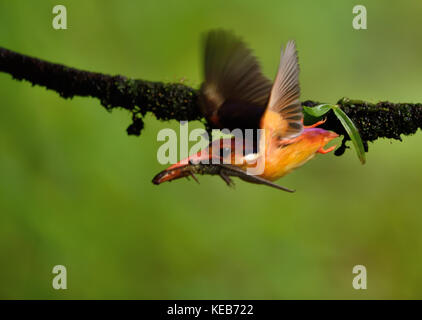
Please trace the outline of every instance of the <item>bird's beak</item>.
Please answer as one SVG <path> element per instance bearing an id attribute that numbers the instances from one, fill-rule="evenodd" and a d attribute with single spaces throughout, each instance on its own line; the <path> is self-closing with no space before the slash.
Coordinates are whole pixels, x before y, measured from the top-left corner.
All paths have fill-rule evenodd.
<path id="1" fill-rule="evenodd" d="M 192 168 L 196 165 L 192 164 L 192 161 L 198 163 L 203 160 L 206 159 L 210 160 L 211 155 L 208 153 L 208 149 L 205 149 L 203 152 L 189 157 L 171 166 L 157 174 L 153 179 L 152 182 L 157 185 L 167 181 L 171 181 L 177 179 L 191 176 L 194 180 L 198 182 L 194 174 Z"/>
<path id="2" fill-rule="evenodd" d="M 173 180 L 185 177 L 192 175 L 190 169 L 190 165 L 180 165 L 182 166 L 174 167 L 170 167 L 162 171 L 155 176 L 152 181 L 154 184 L 158 185 L 164 182 Z"/>
<path id="3" fill-rule="evenodd" d="M 171 166 L 159 173 L 153 178 L 152 182 L 157 185 L 163 182 L 170 181 L 181 178 L 191 176 L 194 180 L 198 182 L 193 172 L 195 165 L 203 161 L 208 161 L 208 163 L 212 163 L 214 157 L 218 157 L 219 162 L 221 160 L 218 156 L 214 156 L 211 151 L 212 149 L 211 147 L 207 147 L 196 154 L 190 156 Z"/>

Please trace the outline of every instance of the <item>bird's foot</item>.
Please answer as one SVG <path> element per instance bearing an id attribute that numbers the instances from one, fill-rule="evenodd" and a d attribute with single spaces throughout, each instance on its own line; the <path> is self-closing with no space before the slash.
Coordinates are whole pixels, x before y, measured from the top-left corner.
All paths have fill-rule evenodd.
<path id="1" fill-rule="evenodd" d="M 322 120 L 317 122 L 309 126 L 302 126 L 307 129 L 312 128 L 314 128 L 325 123 L 326 121 L 326 119 L 324 119 Z"/>

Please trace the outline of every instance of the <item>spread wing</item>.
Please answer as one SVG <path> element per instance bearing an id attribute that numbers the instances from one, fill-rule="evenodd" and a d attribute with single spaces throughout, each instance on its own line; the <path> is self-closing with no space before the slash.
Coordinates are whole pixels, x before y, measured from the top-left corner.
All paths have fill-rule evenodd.
<path id="1" fill-rule="evenodd" d="M 303 129 L 303 116 L 301 104 L 299 100 L 300 93 L 299 80 L 299 69 L 298 58 L 295 44 L 293 41 L 289 41 L 286 46 L 285 51 L 281 53 L 280 63 L 277 75 L 271 91 L 268 106 L 261 120 L 260 126 L 267 131 L 271 132 L 271 137 L 277 136 L 280 139 L 288 139 L 296 137 L 300 135 Z"/>
<path id="2" fill-rule="evenodd" d="M 259 64 L 249 48 L 238 38 L 228 31 L 216 30 L 208 33 L 205 38 L 204 53 L 204 69 L 205 79 L 200 91 L 200 103 L 201 111 L 212 126 L 220 128 L 258 128 L 260 119 L 265 110 L 271 90 L 271 82 L 263 75 Z"/>

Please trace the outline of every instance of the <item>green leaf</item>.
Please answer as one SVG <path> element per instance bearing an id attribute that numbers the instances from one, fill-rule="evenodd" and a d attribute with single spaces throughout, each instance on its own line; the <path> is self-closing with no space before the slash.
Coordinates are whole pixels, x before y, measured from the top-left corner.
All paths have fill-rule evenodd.
<path id="1" fill-rule="evenodd" d="M 318 118 L 322 116 L 331 110 L 335 113 L 336 117 L 338 118 L 348 134 L 351 139 L 354 146 L 357 154 L 362 164 L 366 163 L 364 147 L 362 140 L 358 131 L 356 127 L 353 122 L 341 108 L 337 105 L 323 104 L 313 107 L 303 107 L 305 113 L 310 116 Z"/>
<path id="2" fill-rule="evenodd" d="M 325 104 L 321 104 L 314 107 L 308 107 L 304 106 L 303 108 L 306 113 L 314 117 L 320 117 L 332 109 L 333 109 L 334 105 Z"/>
<path id="3" fill-rule="evenodd" d="M 356 127 L 353 122 L 341 108 L 337 105 L 333 106 L 332 107 L 332 108 L 335 114 L 342 124 L 352 141 L 354 145 L 357 154 L 362 164 L 366 162 L 365 156 L 365 152 L 362 140 L 359 133 L 357 128 Z"/>

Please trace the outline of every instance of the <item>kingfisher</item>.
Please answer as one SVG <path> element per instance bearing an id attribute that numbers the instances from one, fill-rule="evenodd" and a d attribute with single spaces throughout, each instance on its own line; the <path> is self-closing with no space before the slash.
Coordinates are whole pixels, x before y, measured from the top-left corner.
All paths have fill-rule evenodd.
<path id="1" fill-rule="evenodd" d="M 210 127 L 214 129 L 240 129 L 243 134 L 252 128 L 253 135 L 240 144 L 236 142 L 236 137 L 218 139 L 213 141 L 204 149 L 172 165 L 155 176 L 152 182 L 156 184 L 185 177 L 191 177 L 198 182 L 195 174 L 204 174 L 219 175 L 230 186 L 235 185 L 230 177 L 238 177 L 245 181 L 269 186 L 289 192 L 295 192 L 273 182 L 313 159 L 317 153 L 325 154 L 335 149 L 335 145 L 324 149 L 324 146 L 339 135 L 335 133 L 318 127 L 324 120 L 309 126 L 303 125 L 303 111 L 300 99 L 298 52 L 294 41 L 289 41 L 281 53 L 279 67 L 273 84 L 263 73 L 257 59 L 243 41 L 232 33 L 224 30 L 214 30 L 207 33 L 204 39 L 204 81 L 200 87 L 198 102 L 200 110 Z M 251 174 L 260 162 L 261 169 Z"/>

